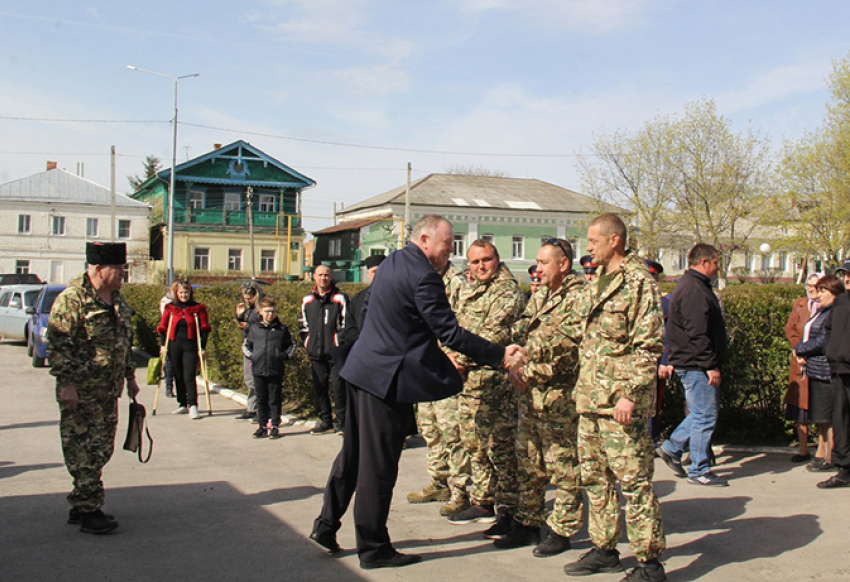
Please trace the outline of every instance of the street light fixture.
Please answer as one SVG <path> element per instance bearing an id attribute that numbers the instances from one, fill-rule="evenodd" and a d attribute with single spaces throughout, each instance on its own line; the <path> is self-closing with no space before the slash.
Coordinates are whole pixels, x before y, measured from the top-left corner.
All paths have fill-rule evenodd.
<path id="1" fill-rule="evenodd" d="M 168 233 L 167 278 L 167 283 L 170 286 L 174 280 L 174 264 L 173 260 L 174 248 L 174 207 L 175 185 L 177 140 L 177 126 L 178 110 L 177 105 L 178 85 L 178 81 L 182 79 L 200 76 L 200 73 L 178 76 L 173 76 L 129 65 L 126 67 L 132 70 L 146 73 L 166 78 L 172 80 L 174 85 L 174 102 L 172 122 L 173 135 L 172 148 L 172 165 L 171 169 L 167 211 Z"/>

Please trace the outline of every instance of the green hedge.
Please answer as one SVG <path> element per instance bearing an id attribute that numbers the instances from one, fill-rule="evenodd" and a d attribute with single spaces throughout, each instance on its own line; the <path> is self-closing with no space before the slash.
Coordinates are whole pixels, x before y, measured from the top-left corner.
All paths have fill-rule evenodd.
<path id="1" fill-rule="evenodd" d="M 198 288 L 195 292 L 195 299 L 206 304 L 212 329 L 207 346 L 207 354 L 210 379 L 229 388 L 247 392 L 243 379 L 241 347 L 243 335 L 234 320 L 236 303 L 241 301 L 240 286 L 235 284 L 223 284 L 215 286 Z M 152 355 L 158 353 L 158 338 L 155 330 L 160 320 L 159 303 L 166 289 L 159 285 L 126 285 L 121 291 L 136 312 L 133 320 L 136 346 Z M 294 360 L 288 362 L 284 382 L 284 411 L 313 417 L 316 413 L 313 395 L 310 365 L 304 350 L 298 349 Z M 275 298 L 278 303 L 280 320 L 290 329 L 294 339 L 298 342 L 297 314 L 303 297 L 311 288 L 310 284 L 282 282 L 264 288 L 265 292 Z M 342 290 L 351 295 L 360 289 L 363 285 L 341 285 Z"/>
<path id="2" fill-rule="evenodd" d="M 783 398 L 786 390 L 790 351 L 784 331 L 793 300 L 804 295 L 804 286 L 784 284 L 765 285 L 744 284 L 727 287 L 722 293 L 730 342 L 727 359 L 722 370 L 721 409 L 716 435 L 718 442 L 750 442 L 788 444 L 793 438 L 793 425 L 783 420 Z M 208 343 L 208 356 L 211 379 L 233 389 L 245 391 L 242 377 L 241 346 L 242 334 L 233 321 L 235 304 L 240 300 L 239 287 L 233 283 L 197 289 L 196 298 L 207 305 L 213 330 Z M 137 346 L 152 355 L 158 351 L 155 329 L 159 322 L 159 302 L 165 289 L 157 285 L 127 285 L 123 292 L 136 312 L 134 319 Z M 309 362 L 303 349 L 298 349 L 295 360 L 289 364 L 284 382 L 285 410 L 303 415 L 315 415 Z M 297 315 L 303 295 L 310 290 L 310 284 L 282 282 L 267 287 L 265 291 L 278 301 L 281 320 L 297 338 Z M 668 387 L 663 401 L 662 426 L 668 433 L 683 417 L 684 403 L 678 381 L 674 380 Z M 364 286 L 355 284 L 344 284 L 340 287 L 351 296 Z"/>
<path id="3" fill-rule="evenodd" d="M 784 397 L 787 387 L 791 348 L 785 335 L 784 330 L 794 299 L 805 295 L 804 286 L 787 284 L 756 285 L 744 284 L 726 287 L 721 293 L 726 319 L 729 344 L 726 360 L 721 370 L 722 382 L 720 393 L 721 405 L 715 437 L 716 442 L 750 443 L 788 445 L 795 437 L 794 424 L 784 420 Z M 683 419 L 685 406 L 681 385 L 675 378 L 668 386 L 663 401 L 661 422 L 666 435 Z"/>

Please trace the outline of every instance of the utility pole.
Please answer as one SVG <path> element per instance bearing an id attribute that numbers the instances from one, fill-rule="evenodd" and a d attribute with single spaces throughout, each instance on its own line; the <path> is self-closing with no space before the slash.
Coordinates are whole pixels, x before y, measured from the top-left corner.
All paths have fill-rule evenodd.
<path id="1" fill-rule="evenodd" d="M 407 177 L 405 199 L 405 212 L 402 238 L 404 247 L 409 242 L 412 229 L 410 223 L 410 194 L 411 176 L 412 166 L 409 161 L 407 164 Z"/>
<path id="2" fill-rule="evenodd" d="M 116 196 L 115 183 L 116 161 L 116 149 L 113 144 L 111 147 L 111 213 L 111 241 L 116 242 Z"/>
<path id="3" fill-rule="evenodd" d="M 253 219 L 252 206 L 253 190 L 251 186 L 246 189 L 248 224 L 249 228 L 250 242 L 251 266 L 251 275 L 252 279 L 256 279 L 255 259 L 254 242 Z"/>

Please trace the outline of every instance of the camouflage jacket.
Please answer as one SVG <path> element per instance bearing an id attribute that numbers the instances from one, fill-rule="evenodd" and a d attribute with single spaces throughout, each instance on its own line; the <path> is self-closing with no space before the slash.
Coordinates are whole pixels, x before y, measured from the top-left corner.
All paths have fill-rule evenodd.
<path id="1" fill-rule="evenodd" d="M 88 277 L 85 273 L 70 282 L 69 286 L 56 298 L 49 317 L 47 333 L 52 366 L 49 372 L 57 378 L 57 390 L 64 385 L 74 385 L 80 401 L 95 400 L 120 396 L 126 378 L 134 378 L 135 371 L 131 353 L 133 333 L 131 322 L 131 309 L 117 290 L 113 296 L 113 306 L 107 305 L 97 294 Z"/>
<path id="2" fill-rule="evenodd" d="M 467 285 L 461 291 L 458 305 L 455 309 L 460 326 L 491 342 L 504 346 L 512 342 L 512 327 L 522 311 L 523 303 L 523 295 L 516 280 L 508 268 L 502 263 L 489 281 L 483 283 L 478 281 L 471 285 Z M 478 367 L 469 357 L 457 353 L 458 362 L 468 368 Z"/>
<path id="3" fill-rule="evenodd" d="M 580 347 L 580 374 L 574 393 L 578 413 L 613 415 L 613 409 L 621 397 L 634 402 L 633 419 L 652 417 L 654 409 L 657 365 L 663 350 L 664 333 L 660 291 L 657 284 L 649 273 L 642 259 L 630 252 L 604 290 L 599 288 L 599 277 L 586 286 L 581 296 L 581 311 L 584 317 L 583 338 Z"/>
<path id="4" fill-rule="evenodd" d="M 572 389 L 576 381 L 578 372 L 578 346 L 581 340 L 581 328 L 582 320 L 578 307 L 579 301 L 585 285 L 581 277 L 569 273 L 557 291 L 549 293 L 547 288 L 543 287 L 531 296 L 525 310 L 515 326 L 515 341 L 526 348 L 529 354 L 529 361 L 524 367 L 524 375 L 530 387 L 544 389 L 549 388 Z"/>
<path id="5" fill-rule="evenodd" d="M 457 313 L 457 309 L 461 294 L 463 290 L 469 287 L 468 283 L 464 274 L 449 262 L 442 277 L 446 290 L 446 294 L 450 305 L 453 311 Z"/>

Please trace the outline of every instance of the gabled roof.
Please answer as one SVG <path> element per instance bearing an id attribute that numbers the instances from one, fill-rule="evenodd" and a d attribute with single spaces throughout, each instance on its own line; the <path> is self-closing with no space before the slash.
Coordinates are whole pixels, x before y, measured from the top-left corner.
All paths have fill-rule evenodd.
<path id="1" fill-rule="evenodd" d="M 550 212 L 597 212 L 601 204 L 594 199 L 565 188 L 535 179 L 525 179 L 485 176 L 445 174 L 430 174 L 412 183 L 410 189 L 411 205 L 439 206 L 461 208 L 490 208 L 506 210 L 524 210 Z M 406 186 L 402 185 L 387 192 L 347 207 L 339 214 L 349 214 L 359 211 L 391 204 L 404 204 Z M 607 204 L 612 212 L 622 210 Z"/>
<path id="2" fill-rule="evenodd" d="M 346 221 L 330 227 L 317 231 L 312 231 L 312 235 L 324 235 L 353 230 L 358 230 L 366 226 L 368 226 L 391 218 L 388 216 L 383 217 L 359 220 Z"/>
<path id="3" fill-rule="evenodd" d="M 110 206 L 112 197 L 109 189 L 96 183 L 73 174 L 63 169 L 56 168 L 14 181 L 0 185 L 0 200 L 6 201 L 37 202 L 49 203 L 54 202 L 89 205 Z M 130 198 L 123 194 L 116 192 L 115 197 L 116 207 L 150 208 L 146 204 Z"/>
<path id="4" fill-rule="evenodd" d="M 176 180 L 199 183 L 231 185 L 235 183 L 246 186 L 265 186 L 298 188 L 302 189 L 314 186 L 315 181 L 284 164 L 243 140 L 239 140 L 176 166 Z M 167 182 L 170 180 L 171 169 L 160 171 L 157 177 Z M 146 186 L 147 182 L 139 188 Z"/>

